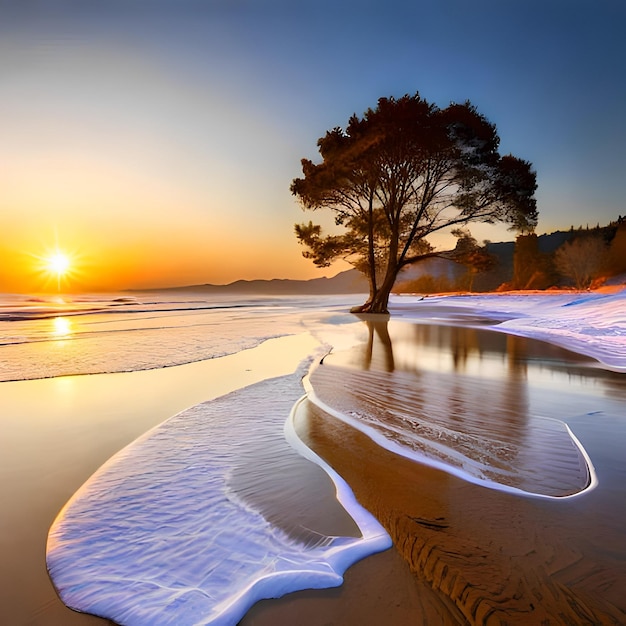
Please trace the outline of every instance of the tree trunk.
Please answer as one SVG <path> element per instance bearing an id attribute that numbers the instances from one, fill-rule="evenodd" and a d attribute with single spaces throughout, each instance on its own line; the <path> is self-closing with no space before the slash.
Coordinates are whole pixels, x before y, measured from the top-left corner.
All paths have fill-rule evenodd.
<path id="1" fill-rule="evenodd" d="M 388 303 L 391 291 L 395 283 L 395 274 L 391 275 L 388 274 L 382 284 L 377 291 L 377 292 L 370 305 L 368 313 L 387 314 L 388 312 Z"/>
<path id="2" fill-rule="evenodd" d="M 374 202 L 373 194 L 371 194 L 369 199 L 368 208 L 368 261 L 370 276 L 370 301 L 372 301 L 377 290 L 377 276 L 376 259 L 374 247 L 374 235 L 373 212 L 373 200 Z"/>
<path id="3" fill-rule="evenodd" d="M 390 294 L 395 282 L 399 268 L 397 265 L 389 265 L 384 280 L 370 297 L 368 301 L 362 306 L 353 308 L 350 312 L 357 313 L 388 314 L 388 303 Z"/>
<path id="4" fill-rule="evenodd" d="M 373 204 L 374 197 L 372 193 L 369 198 L 368 211 L 368 274 L 367 276 L 369 284 L 369 298 L 363 305 L 351 308 L 351 313 L 357 313 L 368 312 L 378 293 L 376 260 L 374 246 Z"/>
<path id="5" fill-rule="evenodd" d="M 388 314 L 388 302 L 390 294 L 394 281 L 387 287 L 387 281 L 384 281 L 382 285 L 364 304 L 351 308 L 349 312 L 356 314 L 365 314 L 369 313 L 376 314 Z"/>
<path id="6" fill-rule="evenodd" d="M 398 243 L 399 237 L 395 229 L 392 229 L 391 242 L 390 240 L 385 276 L 381 284 L 372 283 L 374 290 L 374 294 L 367 303 L 363 306 L 359 312 L 378 314 L 388 314 L 388 303 L 390 294 L 396 280 L 397 275 L 400 269 L 398 261 Z"/>

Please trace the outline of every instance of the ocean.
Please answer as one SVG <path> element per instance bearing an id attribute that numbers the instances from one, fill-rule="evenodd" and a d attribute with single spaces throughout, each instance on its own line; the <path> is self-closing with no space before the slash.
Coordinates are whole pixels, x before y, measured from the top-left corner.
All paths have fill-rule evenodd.
<path id="1" fill-rule="evenodd" d="M 198 292 L 164 292 L 151 293 L 62 296 L 33 296 L 5 294 L 0 296 L 0 382 L 73 375 L 137 371 L 178 365 L 219 357 L 253 347 L 270 338 L 298 333 L 325 323 L 318 313 L 323 310 L 331 325 L 354 322 L 354 318 L 345 312 L 363 296 L 311 296 L 293 297 L 205 296 Z"/>

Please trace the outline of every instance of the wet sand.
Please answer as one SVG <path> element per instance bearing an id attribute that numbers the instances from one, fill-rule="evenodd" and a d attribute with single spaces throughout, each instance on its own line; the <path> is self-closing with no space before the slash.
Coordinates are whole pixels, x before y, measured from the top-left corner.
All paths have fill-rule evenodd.
<path id="1" fill-rule="evenodd" d="M 598 485 L 574 497 L 549 499 L 510 493 L 462 479 L 456 475 L 385 450 L 359 430 L 307 401 L 295 417 L 298 435 L 349 483 L 359 501 L 383 524 L 395 542 L 391 551 L 365 559 L 346 573 L 346 581 L 376 581 L 380 606 L 349 586 L 335 594 L 305 592 L 256 606 L 241 624 L 259 626 L 281 623 L 324 624 L 517 624 L 574 625 L 626 623 L 625 573 L 626 541 L 622 523 L 626 516 L 626 469 L 623 458 L 625 392 L 623 375 L 595 370 L 585 359 L 546 344 L 463 328 L 406 327 L 391 333 L 385 328 L 372 328 L 368 343 L 325 361 L 336 364 L 329 379 L 316 381 L 329 388 L 333 405 L 352 411 L 366 388 L 355 383 L 354 372 L 362 368 L 373 380 L 369 386 L 380 402 L 378 409 L 387 424 L 399 415 L 408 397 L 416 417 L 432 416 L 442 409 L 459 416 L 461 432 L 466 422 L 478 428 L 481 420 L 488 430 L 496 429 L 534 449 L 534 438 L 545 436 L 529 418 L 536 415 L 564 419 L 581 440 L 597 470 Z M 407 393 L 398 391 L 396 374 L 416 376 Z M 565 476 L 572 468 L 557 461 L 561 451 L 556 448 L 554 472 Z M 425 372 L 437 372 L 438 386 Z M 420 380 L 428 382 L 419 394 Z M 522 456 L 520 468 L 531 458 Z M 414 580 L 404 583 L 407 571 Z M 445 378 L 454 371 L 459 379 Z M 538 461 L 548 453 L 540 451 Z"/>
<path id="2" fill-rule="evenodd" d="M 593 538 L 594 528 L 588 525 L 594 509 L 604 515 L 607 503 L 599 492 L 591 492 L 588 497 L 558 502 L 519 497 L 473 485 L 443 472 L 394 455 L 374 444 L 366 436 L 309 405 L 299 422 L 299 431 L 304 440 L 348 481 L 360 502 L 378 518 L 391 535 L 397 552 L 403 557 L 416 579 L 422 608 L 413 612 L 407 621 L 388 621 L 395 624 L 413 623 L 442 624 L 623 624 L 626 620 L 626 606 L 623 596 L 623 532 L 618 518 L 608 520 L 600 538 Z M 606 548 L 616 547 L 615 554 L 607 553 Z"/>
<path id="3" fill-rule="evenodd" d="M 340 587 L 327 590 L 312 590 L 293 593 L 276 600 L 263 600 L 254 605 L 241 621 L 239 626 L 272 626 L 297 624 L 301 626 L 380 626 L 384 624 L 396 626 L 450 626 L 464 623 L 461 616 L 447 599 L 432 592 L 430 586 L 416 578 L 398 551 L 393 548 L 384 552 L 370 556 L 349 568 L 344 575 L 344 584 Z"/>

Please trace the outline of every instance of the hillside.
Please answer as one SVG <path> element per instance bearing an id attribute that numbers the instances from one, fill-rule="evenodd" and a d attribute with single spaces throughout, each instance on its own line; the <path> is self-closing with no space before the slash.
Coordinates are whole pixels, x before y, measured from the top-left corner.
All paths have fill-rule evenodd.
<path id="1" fill-rule="evenodd" d="M 532 245 L 520 254 L 518 245 L 518 271 L 523 270 L 526 264 L 536 275 L 526 277 L 542 284 L 536 284 L 533 288 L 543 289 L 549 286 L 566 286 L 572 283 L 567 277 L 560 276 L 554 266 L 553 254 L 566 242 L 585 237 L 602 237 L 606 244 L 607 255 L 600 270 L 599 280 L 613 282 L 626 272 L 626 220 L 621 217 L 617 221 L 603 227 L 571 229 L 567 231 L 560 231 L 539 235 L 534 240 L 529 240 L 530 235 L 517 239 L 529 241 Z M 470 289 L 475 292 L 489 292 L 505 286 L 514 289 L 514 260 L 516 248 L 516 241 L 495 243 L 487 242 L 484 249 L 495 258 L 496 262 L 491 270 L 477 273 L 468 287 L 469 280 L 466 267 L 451 260 L 436 259 L 437 263 L 426 261 L 416 264 L 399 275 L 395 292 L 432 292 Z"/>
<path id="2" fill-rule="evenodd" d="M 367 280 L 356 270 L 347 270 L 331 278 L 325 277 L 307 280 L 276 279 L 266 280 L 240 280 L 224 285 L 204 284 L 170 288 L 166 291 L 190 291 L 207 293 L 234 294 L 281 295 L 326 295 L 356 293 L 368 293 Z"/>

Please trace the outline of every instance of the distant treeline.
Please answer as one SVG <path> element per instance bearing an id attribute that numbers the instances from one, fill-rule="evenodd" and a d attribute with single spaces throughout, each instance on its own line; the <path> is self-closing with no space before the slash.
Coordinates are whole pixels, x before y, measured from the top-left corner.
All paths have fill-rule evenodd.
<path id="1" fill-rule="evenodd" d="M 626 217 L 621 217 L 605 226 L 571 228 L 567 231 L 558 231 L 542 235 L 530 234 L 518 236 L 514 242 L 493 243 L 485 242 L 478 250 L 481 254 L 483 268 L 444 259 L 421 272 L 417 267 L 413 277 L 401 277 L 394 290 L 398 293 L 437 293 L 451 291 L 470 291 L 479 292 L 536 289 L 540 290 L 573 287 L 582 289 L 599 286 L 611 279 L 626 273 Z M 490 259 L 490 263 L 484 263 L 485 256 Z"/>

